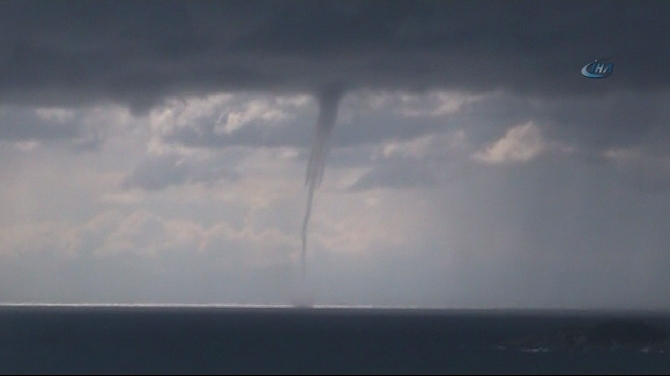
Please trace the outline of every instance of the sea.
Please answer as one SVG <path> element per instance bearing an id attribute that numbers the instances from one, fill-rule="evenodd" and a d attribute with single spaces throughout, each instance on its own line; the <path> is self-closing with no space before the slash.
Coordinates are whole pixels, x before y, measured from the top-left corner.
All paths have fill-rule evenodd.
<path id="1" fill-rule="evenodd" d="M 627 350 L 531 352 L 500 346 L 514 339 L 543 333 L 570 325 L 596 322 L 614 317 L 635 317 L 670 332 L 670 314 L 655 312 L 480 310 L 395 309 L 330 307 L 300 308 L 278 307 L 164 306 L 56 306 L 12 305 L 0 307 L 0 372 L 4 374 L 122 373 L 161 374 L 417 374 L 670 374 L 670 353 Z"/>

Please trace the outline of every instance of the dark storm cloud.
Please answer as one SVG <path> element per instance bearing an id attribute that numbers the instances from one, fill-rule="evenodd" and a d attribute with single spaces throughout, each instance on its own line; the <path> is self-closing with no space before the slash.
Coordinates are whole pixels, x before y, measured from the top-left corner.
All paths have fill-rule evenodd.
<path id="1" fill-rule="evenodd" d="M 548 136 L 587 145 L 597 149 L 609 147 L 628 147 L 645 143 L 657 151 L 662 149 L 667 151 L 667 133 L 668 121 L 670 117 L 669 96 L 665 95 L 645 93 L 618 93 L 595 97 L 581 96 L 548 102 L 526 112 L 543 123 Z"/>
<path id="2" fill-rule="evenodd" d="M 555 3 L 543 2 L 346 1 L 325 3 L 306 1 L 184 2 L 3 2 L 0 6 L 0 99 L 5 102 L 81 104 L 92 101 L 109 100 L 130 104 L 136 109 L 144 109 L 166 96 L 227 90 L 312 91 L 335 82 L 350 88 L 370 87 L 393 90 L 400 89 L 451 88 L 475 91 L 502 88 L 517 92 L 549 95 L 620 90 L 646 90 L 667 88 L 670 79 L 667 48 L 670 36 L 667 18 L 670 8 L 667 2 L 564 1 Z M 615 77 L 595 83 L 578 75 L 582 66 L 594 59 L 608 57 L 616 63 Z"/>

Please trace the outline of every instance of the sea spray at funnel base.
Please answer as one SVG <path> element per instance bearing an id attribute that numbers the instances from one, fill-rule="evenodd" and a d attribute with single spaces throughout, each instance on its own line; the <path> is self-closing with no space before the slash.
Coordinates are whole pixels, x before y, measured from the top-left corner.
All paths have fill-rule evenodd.
<path id="1" fill-rule="evenodd" d="M 342 92 L 341 88 L 333 86 L 321 91 L 317 97 L 319 108 L 319 114 L 316 126 L 316 130 L 309 159 L 306 177 L 306 184 L 308 188 L 308 194 L 306 210 L 303 222 L 302 231 L 301 272 L 302 283 L 304 287 L 306 273 L 307 231 L 312 209 L 312 204 L 315 190 L 322 181 L 325 165 L 325 160 L 327 152 L 327 142 L 334 126 L 337 115 L 338 104 L 342 96 Z"/>

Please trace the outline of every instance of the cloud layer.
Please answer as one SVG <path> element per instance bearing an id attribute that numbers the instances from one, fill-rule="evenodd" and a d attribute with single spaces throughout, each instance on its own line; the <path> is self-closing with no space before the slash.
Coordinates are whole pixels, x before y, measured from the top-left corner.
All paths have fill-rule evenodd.
<path id="1" fill-rule="evenodd" d="M 117 101 L 141 110 L 167 96 L 236 90 L 287 91 L 314 91 L 336 82 L 348 88 L 370 88 L 392 90 L 433 88 L 478 91 L 500 88 L 534 95 L 595 94 L 618 90 L 652 90 L 668 88 L 666 18 L 669 6 L 663 2 L 590 2 L 568 1 L 557 4 L 543 4 L 530 1 L 448 3 L 437 1 L 402 1 L 392 5 L 378 1 L 332 2 L 326 5 L 300 1 L 229 3 L 139 3 L 57 4 L 38 2 L 5 2 L 0 10 L 2 24 L 0 98 L 4 102 L 80 104 L 95 101 Z M 576 74 L 587 62 L 608 57 L 616 62 L 616 80 L 604 80 L 595 85 Z"/>

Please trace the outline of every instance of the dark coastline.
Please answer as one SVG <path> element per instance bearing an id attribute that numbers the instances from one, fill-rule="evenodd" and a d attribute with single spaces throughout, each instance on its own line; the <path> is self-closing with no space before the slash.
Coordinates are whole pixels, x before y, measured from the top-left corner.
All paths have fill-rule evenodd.
<path id="1" fill-rule="evenodd" d="M 670 353 L 641 353 L 632 349 L 604 349 L 600 351 L 528 353 L 512 347 L 501 350 L 499 344 L 530 336 L 539 336 L 576 325 L 585 327 L 616 318 L 641 320 L 662 331 L 670 331 L 670 314 L 661 312 L 474 310 L 416 310 L 394 309 L 139 307 L 0 307 L 0 373 L 164 373 L 168 374 L 257 373 L 500 373 L 617 373 L 667 374 L 670 369 Z"/>

